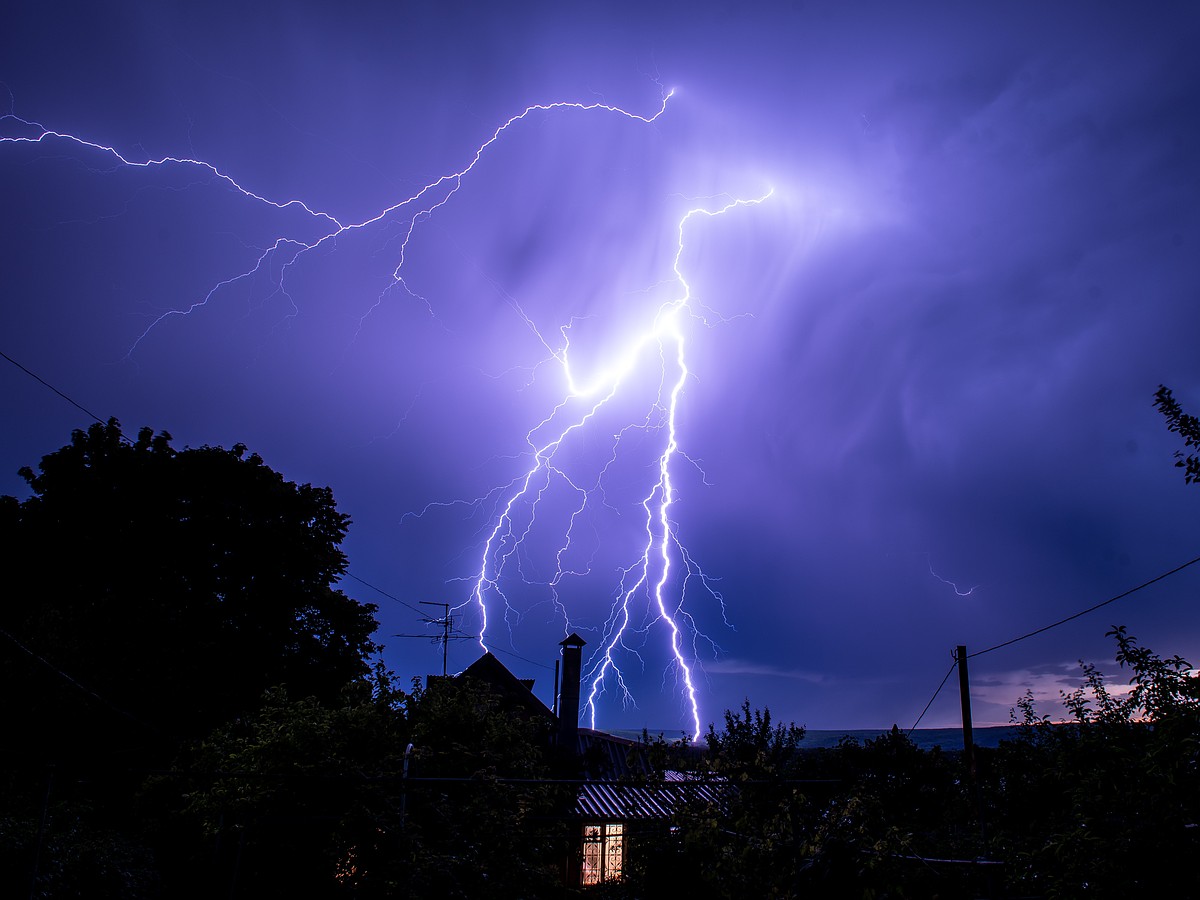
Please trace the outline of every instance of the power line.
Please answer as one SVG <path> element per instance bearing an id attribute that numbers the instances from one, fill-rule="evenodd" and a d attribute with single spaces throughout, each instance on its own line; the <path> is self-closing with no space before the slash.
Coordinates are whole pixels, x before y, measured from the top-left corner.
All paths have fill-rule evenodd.
<path id="1" fill-rule="evenodd" d="M 350 578 L 375 591 L 387 598 L 411 610 L 424 618 L 427 618 L 426 613 L 423 611 L 377 586 L 366 581 L 350 572 L 344 572 L 345 576 Z"/>
<path id="2" fill-rule="evenodd" d="M 77 689 L 131 721 L 157 734 L 159 730 L 80 682 L 69 674 L 28 647 L 13 635 L 4 629 L 0 629 L 0 633 L 26 654 L 54 672 L 64 680 Z"/>
<path id="3" fill-rule="evenodd" d="M 379 593 L 385 597 L 421 615 L 423 620 L 437 624 L 443 620 L 430 620 L 425 612 L 350 572 L 345 572 L 345 576 L 350 578 Z M 535 666 L 549 670 L 554 667 L 530 659 L 514 652 L 495 647 L 487 648 L 495 654 L 501 654 L 515 658 Z M 418 635 L 398 634 L 394 637 L 426 637 L 435 642 L 442 642 L 445 637 L 434 635 Z M 449 640 L 474 639 L 473 636 L 451 634 Z"/>
<path id="4" fill-rule="evenodd" d="M 1064 618 L 1037 629 L 968 655 L 968 658 L 973 658 L 1016 643 L 1054 628 L 1115 602 L 1154 584 L 1195 564 L 1200 562 L 1200 556 L 1191 560 L 1124 592 Z"/>
<path id="5" fill-rule="evenodd" d="M 917 727 L 934 702 L 950 676 L 955 670 L 958 664 L 957 657 L 946 673 L 938 687 L 913 725 L 907 732 L 909 737 Z"/>
<path id="6" fill-rule="evenodd" d="M 514 657 L 532 665 L 540 667 L 551 671 L 553 667 L 527 658 L 516 653 L 498 648 L 488 648 L 494 653 L 501 653 L 505 655 Z"/>
<path id="7" fill-rule="evenodd" d="M 69 403 L 102 425 L 106 424 L 105 420 L 81 404 L 2 351 L 0 351 L 0 356 L 12 364 Z M 131 444 L 134 442 L 120 431 L 121 438 Z"/>

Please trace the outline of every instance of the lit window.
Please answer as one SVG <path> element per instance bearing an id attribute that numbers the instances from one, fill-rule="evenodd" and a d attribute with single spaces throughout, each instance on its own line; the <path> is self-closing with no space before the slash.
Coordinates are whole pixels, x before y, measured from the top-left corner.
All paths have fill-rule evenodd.
<path id="1" fill-rule="evenodd" d="M 620 879 L 622 875 L 624 847 L 623 825 L 619 823 L 585 824 L 583 832 L 583 857 L 581 875 L 581 884 L 590 885 Z"/>

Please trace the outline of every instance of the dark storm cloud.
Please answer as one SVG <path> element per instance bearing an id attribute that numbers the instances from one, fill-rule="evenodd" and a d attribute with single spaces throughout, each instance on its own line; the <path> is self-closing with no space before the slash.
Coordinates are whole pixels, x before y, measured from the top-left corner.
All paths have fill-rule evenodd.
<path id="1" fill-rule="evenodd" d="M 414 231 L 404 291 L 385 293 L 405 221 L 347 237 L 295 264 L 281 293 L 267 274 L 221 291 L 197 314 L 167 318 L 139 342 L 154 317 L 202 299 L 215 282 L 246 270 L 281 229 L 312 237 L 299 217 L 250 203 L 195 172 L 110 171 L 112 161 L 60 147 L 0 149 L 4 348 L 103 414 L 170 429 L 186 444 L 247 442 L 291 478 L 330 484 L 355 523 L 348 546 L 354 572 L 410 600 L 458 596 L 487 522 L 480 513 L 406 517 L 432 501 L 479 496 L 513 476 L 512 459 L 559 389 L 540 340 L 576 315 L 579 361 L 598 363 L 670 272 L 677 219 L 696 197 L 776 191 L 769 204 L 692 230 L 683 265 L 712 324 L 689 333 L 693 370 L 681 411 L 681 442 L 699 467 L 680 475 L 679 530 L 726 600 L 728 628 L 713 597 L 688 595 L 719 653 L 703 643 L 706 720 L 745 697 L 813 727 L 912 724 L 959 642 L 983 648 L 1099 601 L 1191 557 L 1195 503 L 1170 464 L 1175 443 L 1150 405 L 1155 386 L 1169 383 L 1189 409 L 1200 408 L 1197 283 L 1197 15 L 1183 3 L 1143 13 L 1081 5 L 979 9 L 812 4 L 524 7 L 520 10 L 364 5 L 343 13 L 313 7 L 75 10 L 21 3 L 0 47 L 0 74 L 18 114 L 116 146 L 132 156 L 195 153 L 272 198 L 300 197 L 346 221 L 363 218 L 463 164 L 499 123 L 531 102 L 604 100 L 648 115 L 666 86 L 679 92 L 654 126 L 594 115 L 540 114 L 499 142 L 453 200 Z M 1164 652 L 1200 656 L 1200 630 L 1182 602 L 1196 576 L 1182 575 L 1106 612 L 977 660 L 982 716 L 999 722 L 1027 684 L 1050 697 L 1068 661 L 1112 656 L 1103 634 L 1110 617 Z M 21 493 L 15 473 L 85 423 L 18 373 L 8 373 L 3 491 Z M 609 709 L 611 726 L 673 726 L 680 710 L 651 637 L 636 710 Z M 554 628 L 532 612 L 514 644 L 523 655 L 549 662 Z M 389 641 L 388 662 L 406 674 L 436 665 L 427 647 Z M 385 632 L 412 631 L 406 609 L 386 606 Z M 612 580 L 580 584 L 592 603 L 607 600 Z M 953 701 L 930 712 L 934 725 L 954 718 Z"/>

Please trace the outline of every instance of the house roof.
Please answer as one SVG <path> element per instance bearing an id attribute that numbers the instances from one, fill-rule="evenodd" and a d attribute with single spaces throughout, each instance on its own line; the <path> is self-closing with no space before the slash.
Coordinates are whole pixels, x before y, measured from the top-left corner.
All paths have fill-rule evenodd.
<path id="1" fill-rule="evenodd" d="M 730 785 L 710 780 L 701 780 L 669 770 L 656 780 L 643 743 L 589 728 L 578 728 L 575 751 L 582 764 L 584 780 L 578 787 L 574 814 L 581 819 L 665 821 L 688 806 L 712 804 L 723 805 L 733 789 Z M 489 651 L 465 669 L 461 675 L 487 683 L 505 702 L 521 713 L 554 722 L 558 719 L 533 693 L 531 680 L 517 678 Z"/>
<path id="2" fill-rule="evenodd" d="M 576 733 L 576 752 L 583 765 L 587 777 L 598 779 L 616 779 L 649 775 L 651 771 L 644 750 L 644 746 L 638 742 L 593 729 L 580 727 Z"/>
<path id="3" fill-rule="evenodd" d="M 533 692 L 533 679 L 518 679 L 493 653 L 487 652 L 464 670 L 461 675 L 486 683 L 498 694 L 505 703 L 512 703 L 525 714 L 553 722 L 558 721 L 553 713 Z"/>
<path id="4" fill-rule="evenodd" d="M 643 785 L 607 782 L 586 782 L 581 785 L 577 797 L 575 812 L 580 818 L 593 819 L 634 821 L 639 820 L 667 820 L 687 807 L 708 805 L 723 806 L 733 788 L 725 783 L 709 781 L 697 781 L 676 772 L 665 772 L 661 783 Z"/>

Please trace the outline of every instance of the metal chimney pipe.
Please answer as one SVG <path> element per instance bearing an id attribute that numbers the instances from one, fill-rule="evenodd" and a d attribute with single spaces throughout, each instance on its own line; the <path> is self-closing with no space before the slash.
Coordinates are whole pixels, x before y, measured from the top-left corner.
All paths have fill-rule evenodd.
<path id="1" fill-rule="evenodd" d="M 586 642 L 574 632 L 560 643 L 562 650 L 562 677 L 559 693 L 558 713 L 559 719 L 558 746 L 574 753 L 577 747 L 582 659 L 582 649 Z"/>

